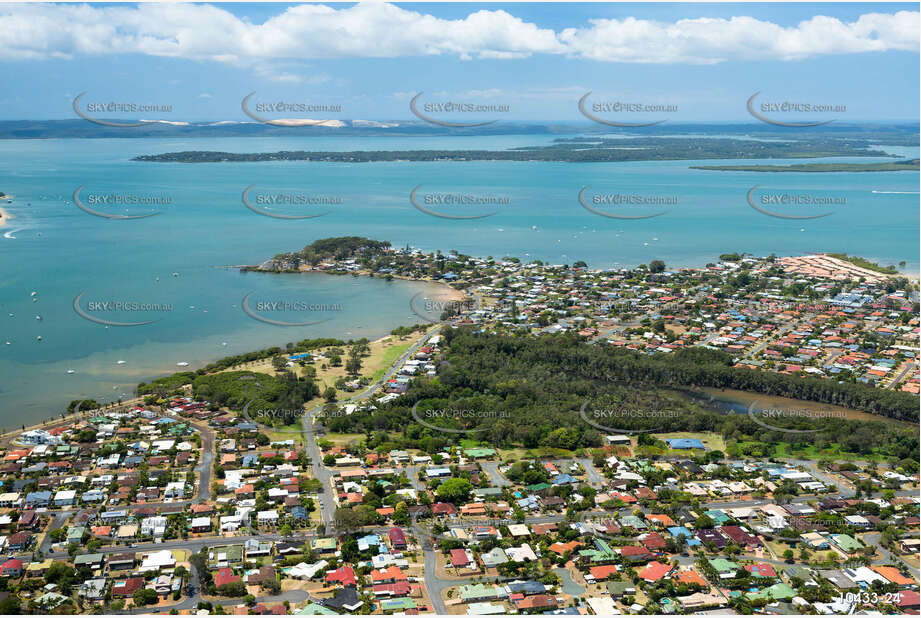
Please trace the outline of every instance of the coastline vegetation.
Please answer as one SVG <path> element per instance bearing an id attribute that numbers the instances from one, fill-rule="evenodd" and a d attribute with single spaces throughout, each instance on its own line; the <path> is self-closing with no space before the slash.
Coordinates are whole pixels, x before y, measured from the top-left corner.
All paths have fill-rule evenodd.
<path id="1" fill-rule="evenodd" d="M 173 162 L 196 163 L 288 161 L 327 162 L 364 162 L 387 161 L 417 162 L 424 161 L 531 161 L 558 162 L 604 162 L 719 159 L 799 159 L 838 156 L 860 156 L 888 157 L 887 153 L 872 149 L 868 140 L 849 140 L 827 137 L 815 137 L 784 141 L 762 141 L 727 138 L 636 137 L 619 139 L 586 137 L 554 140 L 550 145 L 528 146 L 504 150 L 392 150 L 335 152 L 325 151 L 286 151 L 255 153 L 238 153 L 211 151 L 186 151 L 137 156 L 133 160 L 143 162 Z"/>
<path id="2" fill-rule="evenodd" d="M 898 274 L 899 271 L 892 265 L 884 266 L 861 257 L 855 256 L 851 256 L 845 253 L 828 253 L 829 256 L 848 262 L 863 268 L 884 274 L 893 275 Z"/>
<path id="3" fill-rule="evenodd" d="M 846 453 L 880 455 L 916 471 L 919 443 L 916 429 L 889 423 L 860 421 L 837 418 L 797 418 L 771 422 L 789 429 L 821 429 L 816 433 L 793 433 L 769 430 L 743 414 L 721 414 L 668 391 L 677 386 L 715 386 L 827 403 L 864 410 L 892 418 L 918 422 L 917 400 L 910 395 L 866 386 L 734 368 L 728 355 L 718 351 L 694 348 L 662 356 L 649 356 L 618 348 L 593 346 L 577 335 L 546 335 L 539 337 L 477 333 L 468 328 L 446 331 L 446 364 L 435 379 L 414 379 L 406 396 L 374 413 L 362 412 L 328 419 L 328 431 L 367 434 L 369 449 L 420 448 L 430 453 L 468 437 L 495 447 L 554 448 L 570 450 L 602 446 L 604 433 L 613 433 L 617 430 L 717 432 L 728 442 L 747 444 L 749 450 L 787 442 L 794 447 L 837 448 Z M 447 421 L 440 418 L 427 423 L 470 432 L 461 434 L 436 430 L 416 421 L 410 410 L 418 402 L 418 410 L 474 410 L 478 413 Z M 612 431 L 602 431 L 585 421 L 581 408 L 610 412 L 598 422 Z"/>
<path id="4" fill-rule="evenodd" d="M 874 163 L 814 163 L 783 165 L 724 165 L 702 166 L 690 166 L 690 169 L 713 171 L 773 172 L 860 172 L 919 171 L 919 159 L 901 161 Z"/>

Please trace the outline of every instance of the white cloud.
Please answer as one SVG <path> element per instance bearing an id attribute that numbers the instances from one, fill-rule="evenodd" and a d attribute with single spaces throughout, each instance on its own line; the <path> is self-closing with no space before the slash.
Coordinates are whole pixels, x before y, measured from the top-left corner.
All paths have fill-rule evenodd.
<path id="1" fill-rule="evenodd" d="M 445 19 L 384 3 L 368 3 L 345 8 L 314 4 L 293 6 L 257 25 L 213 5 L 168 3 L 133 6 L 54 4 L 0 5 L 0 32 L 5 33 L 0 60 L 21 60 L 137 53 L 152 56 L 178 57 L 255 66 L 277 81 L 310 80 L 289 70 L 267 70 L 263 64 L 266 59 L 299 60 L 359 57 L 380 58 L 444 55 L 464 59 L 515 59 L 537 54 L 562 54 L 604 62 L 714 64 L 732 59 L 794 60 L 823 55 L 895 50 L 919 50 L 919 12 L 901 11 L 893 14 L 867 13 L 851 23 L 820 15 L 790 27 L 743 16 L 726 19 L 701 18 L 666 22 L 631 18 L 590 20 L 585 26 L 557 31 L 540 27 L 501 10 L 478 10 L 461 19 Z"/>
<path id="2" fill-rule="evenodd" d="M 656 22 L 631 18 L 620 20 L 596 19 L 586 28 L 567 28 L 560 33 L 560 39 L 572 55 L 603 61 L 642 63 L 671 63 L 714 64 L 732 59 L 755 60 L 795 60 L 822 55 L 896 50 L 917 51 L 919 47 L 919 12 L 900 11 L 894 14 L 875 13 L 862 15 L 857 21 L 848 23 L 826 16 L 816 16 L 793 27 L 786 27 L 749 17 L 684 19 L 673 23 Z"/>

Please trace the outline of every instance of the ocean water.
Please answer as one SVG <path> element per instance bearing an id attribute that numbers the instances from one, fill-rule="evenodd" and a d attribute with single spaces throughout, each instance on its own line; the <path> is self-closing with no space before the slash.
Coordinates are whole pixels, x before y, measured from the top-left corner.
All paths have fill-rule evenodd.
<path id="1" fill-rule="evenodd" d="M 292 162 L 185 164 L 132 162 L 135 155 L 184 150 L 235 151 L 505 148 L 544 143 L 553 138 L 529 136 L 474 137 L 281 139 L 275 138 L 58 140 L 0 140 L 0 190 L 15 197 L 1 206 L 14 217 L 0 238 L 0 427 L 33 422 L 58 414 L 69 400 L 86 395 L 107 401 L 130 395 L 137 382 L 178 370 L 178 361 L 193 368 L 223 356 L 310 337 L 381 337 L 397 325 L 419 322 L 408 306 L 413 295 L 433 287 L 422 283 L 317 275 L 283 276 L 243 273 L 225 266 L 257 263 L 279 252 L 298 249 L 321 237 L 359 235 L 429 250 L 455 250 L 478 256 L 535 258 L 557 264 L 583 260 L 595 267 L 630 266 L 660 258 L 674 267 L 703 265 L 730 251 L 785 255 L 832 250 L 861 255 L 889 265 L 905 261 L 904 272 L 918 273 L 918 175 L 910 172 L 810 174 L 770 174 L 690 170 L 689 165 L 731 163 L 735 161 L 603 163 L 475 162 L 296 163 Z M 747 203 L 746 194 L 757 184 L 757 194 L 836 197 L 835 205 L 765 205 L 780 214 L 833 213 L 819 219 L 791 220 L 762 215 Z M 588 211 L 577 199 L 584 186 L 589 205 L 594 195 L 626 195 L 673 201 L 665 205 L 622 206 L 606 212 L 634 215 L 665 213 L 647 219 L 611 219 Z M 250 293 L 251 308 L 270 303 L 300 304 L 282 311 L 255 310 L 266 318 L 290 323 L 320 322 L 303 326 L 278 326 L 253 319 L 241 309 L 243 298 Z M 169 200 L 157 205 L 89 205 L 91 197 L 112 194 Z M 73 204 L 73 192 L 82 185 L 81 202 L 100 212 L 134 215 L 159 212 L 151 218 L 121 220 L 91 216 Z M 321 197 L 322 205 L 258 203 L 261 195 Z M 278 215 L 325 215 L 301 220 L 264 217 L 246 208 L 240 196 L 251 185 L 250 203 Z M 82 318 L 73 308 L 79 294 L 78 306 L 90 316 L 115 322 L 154 322 L 140 326 L 107 326 Z M 105 301 L 149 305 L 149 311 L 92 309 Z M 415 208 L 409 198 L 416 187 L 417 204 L 439 214 L 491 216 L 466 220 L 438 217 Z M 447 194 L 468 203 L 440 205 L 433 202 Z M 917 156 L 917 149 L 892 149 L 899 156 Z"/>

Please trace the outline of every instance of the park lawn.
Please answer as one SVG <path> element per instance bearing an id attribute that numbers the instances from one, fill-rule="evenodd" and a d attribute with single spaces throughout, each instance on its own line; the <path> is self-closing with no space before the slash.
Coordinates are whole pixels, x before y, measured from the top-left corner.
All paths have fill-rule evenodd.
<path id="1" fill-rule="evenodd" d="M 503 448 L 497 449 L 498 457 L 504 462 L 515 460 L 520 460 L 526 457 L 527 449 L 516 447 L 514 448 Z"/>
<path id="2" fill-rule="evenodd" d="M 320 440 L 327 440 L 338 446 L 342 446 L 352 442 L 358 443 L 365 439 L 365 434 L 359 433 L 354 433 L 350 434 L 346 433 L 328 433 L 320 438 Z"/>
<path id="3" fill-rule="evenodd" d="M 868 459 L 879 462 L 885 461 L 889 458 L 879 453 L 875 448 L 873 453 L 865 454 L 851 453 L 842 451 L 839 444 L 835 443 L 828 448 L 819 450 L 812 443 L 805 446 L 794 447 L 791 443 L 781 442 L 777 446 L 774 456 L 779 457 L 794 457 L 813 460 L 827 459 L 838 460 L 859 461 L 864 461 Z"/>
<path id="4" fill-rule="evenodd" d="M 776 559 L 783 560 L 783 554 L 786 550 L 791 549 L 798 555 L 798 548 L 802 545 L 798 543 L 793 546 L 786 542 L 764 539 L 764 543 L 769 550 L 776 558 Z"/>
<path id="5" fill-rule="evenodd" d="M 288 425 L 271 429 L 266 429 L 262 431 L 273 442 L 278 442 L 293 439 L 295 446 L 302 446 L 303 442 L 303 427 L 299 424 Z"/>
<path id="6" fill-rule="evenodd" d="M 393 337 L 389 337 L 382 341 L 382 345 L 375 347 L 372 343 L 372 349 L 371 356 L 367 358 L 365 364 L 369 370 L 374 371 L 371 375 L 371 383 L 376 382 L 382 378 L 390 367 L 415 343 L 415 339 L 411 339 L 406 341 L 395 341 Z"/>
<path id="7" fill-rule="evenodd" d="M 189 550 L 181 549 L 172 549 L 171 552 L 173 557 L 177 564 L 182 562 L 186 562 L 189 560 L 191 553 Z"/>

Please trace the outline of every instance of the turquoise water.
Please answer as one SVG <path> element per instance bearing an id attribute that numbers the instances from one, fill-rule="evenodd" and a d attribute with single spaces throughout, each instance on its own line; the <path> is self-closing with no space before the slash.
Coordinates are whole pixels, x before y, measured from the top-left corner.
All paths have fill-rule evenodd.
<path id="1" fill-rule="evenodd" d="M 2 207 L 15 217 L 0 234 L 0 426 L 46 419 L 77 395 L 111 399 L 130 393 L 136 382 L 177 370 L 178 361 L 195 367 L 222 356 L 317 336 L 378 338 L 396 326 L 420 321 L 409 309 L 409 298 L 428 287 L 417 283 L 308 275 L 292 277 L 245 274 L 221 266 L 253 263 L 328 236 L 359 235 L 429 250 L 455 250 L 474 255 L 533 257 L 559 264 L 581 259 L 596 267 L 625 266 L 662 259 L 671 266 L 702 265 L 729 251 L 785 255 L 816 251 L 839 251 L 862 255 L 885 264 L 906 260 L 905 272 L 918 273 L 918 174 L 911 173 L 763 174 L 690 170 L 688 161 L 599 164 L 512 162 L 253 163 L 181 164 L 131 162 L 134 155 L 183 150 L 258 151 L 459 148 L 507 148 L 550 141 L 534 135 L 455 138 L 214 139 L 0 140 L 0 189 L 16 198 Z M 791 221 L 761 215 L 746 204 L 746 192 L 757 183 L 767 192 L 820 194 L 846 198 L 846 204 L 811 211 L 835 213 L 822 219 Z M 664 208 L 637 207 L 624 213 L 668 212 L 656 218 L 627 221 L 601 217 L 581 208 L 576 196 L 586 184 L 597 193 L 624 193 L 676 198 L 678 203 Z M 72 192 L 83 184 L 82 197 L 110 192 L 170 198 L 168 205 L 95 209 L 135 215 L 160 210 L 158 216 L 134 220 L 114 220 L 90 216 L 72 204 Z M 335 198 L 335 205 L 270 207 L 277 214 L 330 213 L 309 220 L 281 220 L 258 215 L 244 208 L 240 193 L 252 184 L 256 193 L 303 193 Z M 444 213 L 496 214 L 487 218 L 463 221 L 429 216 L 410 205 L 410 191 L 421 184 L 420 194 L 444 192 L 503 198 L 503 205 L 439 209 Z M 313 326 L 281 327 L 258 322 L 241 311 L 241 299 L 251 291 L 255 300 L 296 301 L 341 307 L 335 310 L 265 315 L 288 322 L 326 320 Z M 114 300 L 171 305 L 171 311 L 92 313 L 112 321 L 157 321 L 141 327 L 108 327 L 79 318 L 73 308 L 74 297 L 83 292 L 82 302 Z M 896 154 L 917 156 L 917 149 L 902 149 Z"/>

